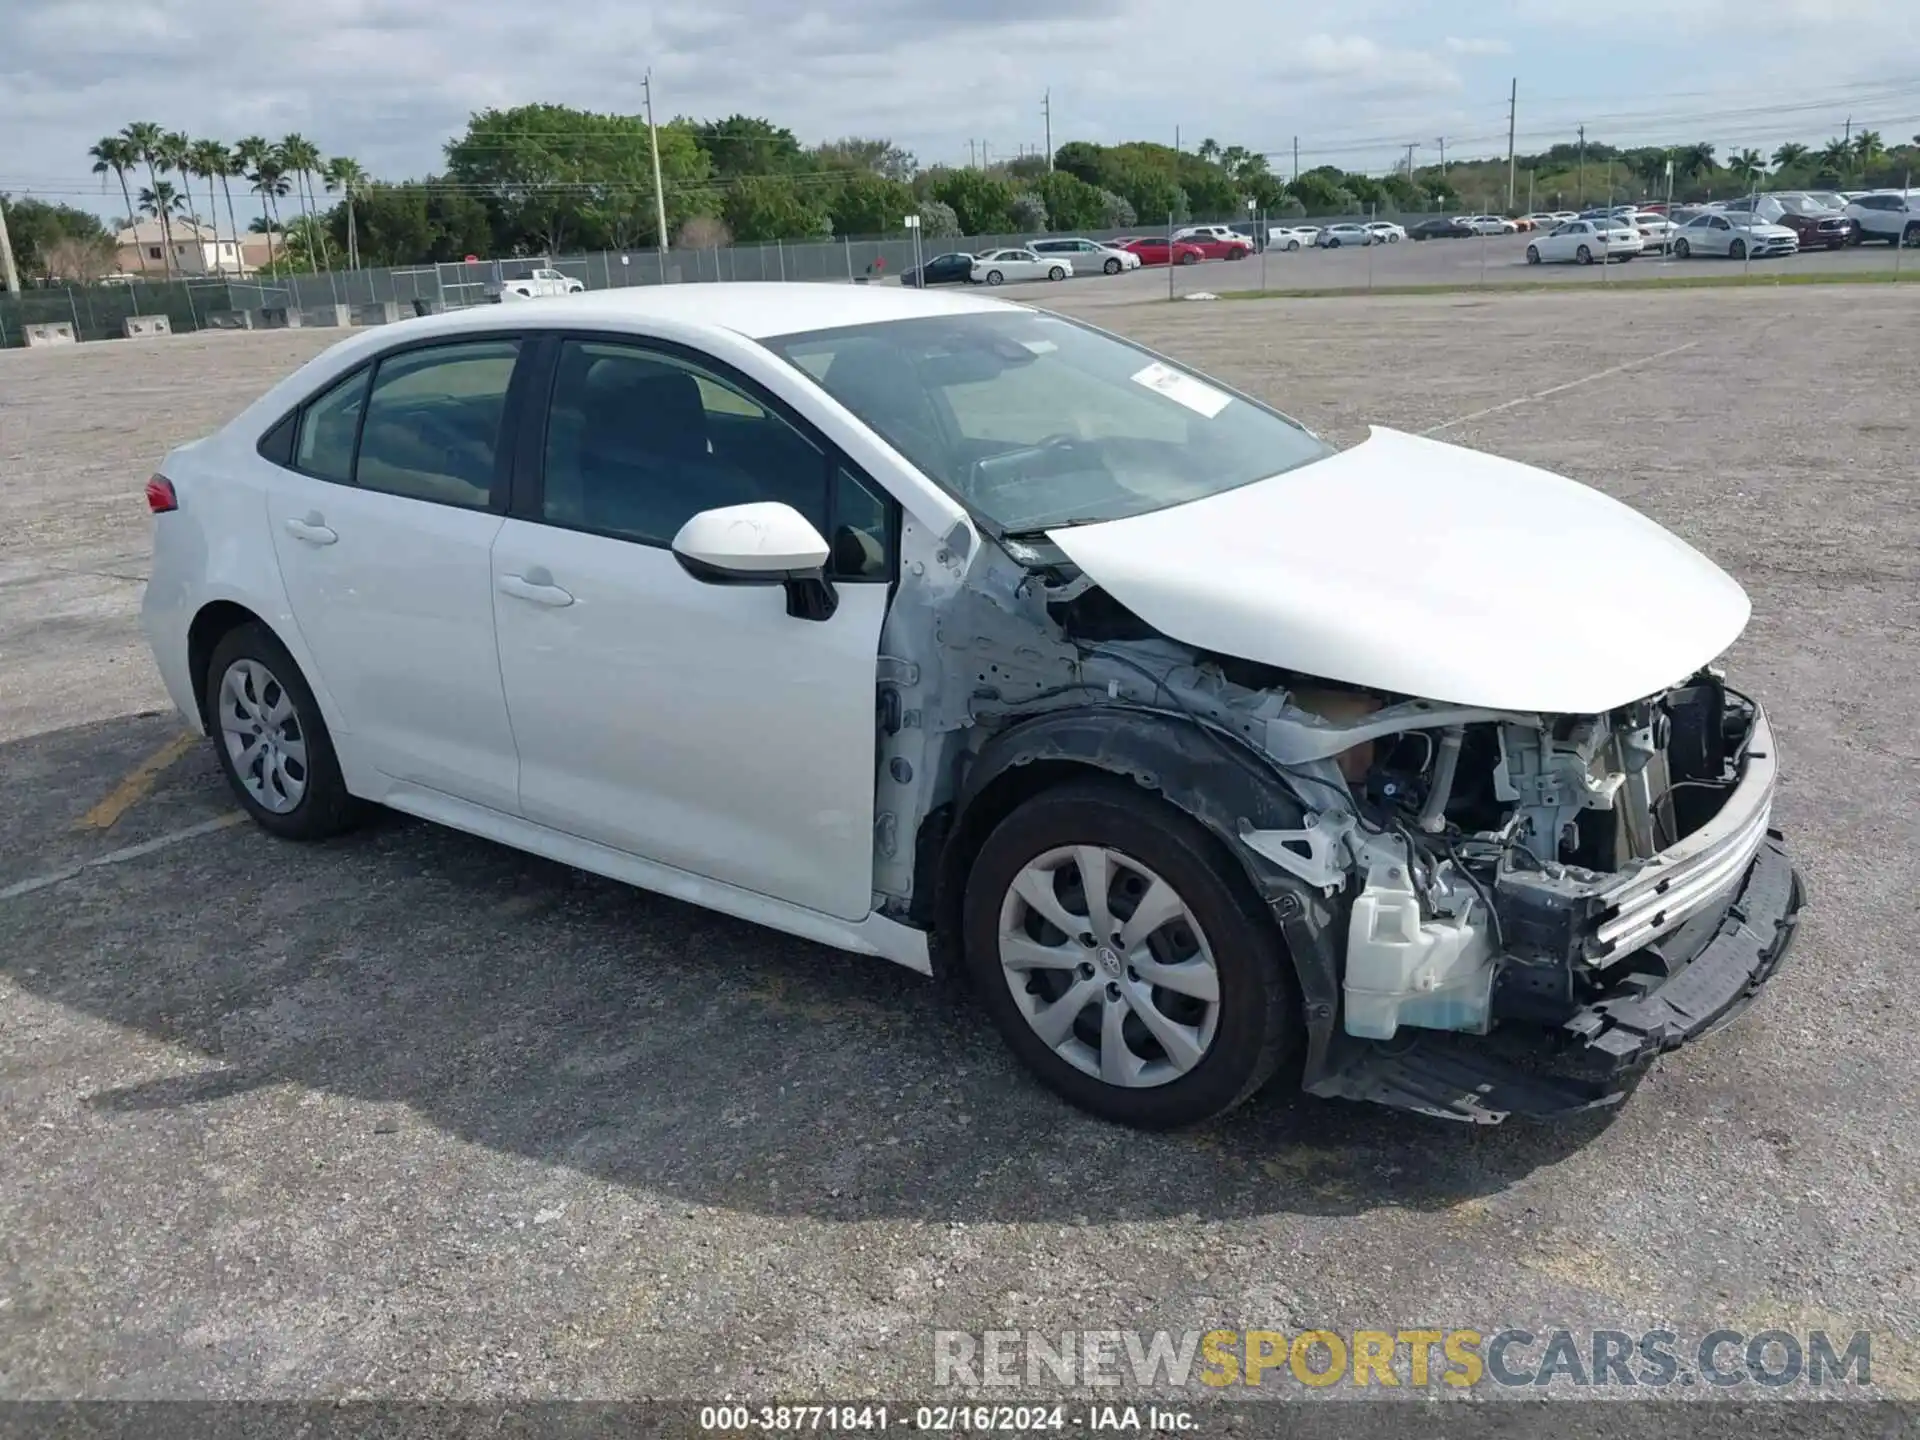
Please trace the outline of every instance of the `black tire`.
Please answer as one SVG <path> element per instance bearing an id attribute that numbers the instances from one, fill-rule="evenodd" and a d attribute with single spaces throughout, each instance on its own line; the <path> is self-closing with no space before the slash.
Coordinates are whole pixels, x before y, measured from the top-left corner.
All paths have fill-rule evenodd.
<path id="1" fill-rule="evenodd" d="M 1744 260 L 1747 253 L 1747 248 L 1744 241 L 1737 238 L 1730 243 L 1728 255 L 1731 260 Z"/>
<path id="2" fill-rule="evenodd" d="M 1296 239 L 1292 239 L 1284 246 L 1284 250 L 1288 252 L 1297 252 L 1300 248 L 1300 242 Z"/>
<path id="3" fill-rule="evenodd" d="M 1541 257 L 1536 245 L 1531 244 L 1527 247 L 1526 256 L 1527 263 L 1531 265 L 1538 265 L 1542 263 Z"/>
<path id="4" fill-rule="evenodd" d="M 241 806 L 256 823 L 277 836 L 300 841 L 320 841 L 350 830 L 363 816 L 365 807 L 348 792 L 321 710 L 296 663 L 276 636 L 260 622 L 248 622 L 228 632 L 214 647 L 202 684 L 205 707 L 222 771 Z M 292 723 L 306 746 L 305 791 L 292 809 L 275 813 L 256 800 L 241 779 L 222 730 L 222 683 L 231 666 L 247 659 L 266 669 L 293 704 Z"/>
<path id="5" fill-rule="evenodd" d="M 1594 263 L 1593 256 L 1589 247 L 1583 244 L 1577 247 L 1576 256 L 1578 262 L 1584 265 L 1590 265 Z"/>
<path id="6" fill-rule="evenodd" d="M 1300 1042 L 1299 1006 L 1283 939 L 1215 838 L 1184 814 L 1124 782 L 1090 779 L 1046 790 L 1018 807 L 992 831 L 975 857 L 965 886 L 962 937 L 967 968 L 975 990 L 1012 1050 L 1044 1084 L 1075 1105 L 1110 1121 L 1145 1129 L 1167 1129 L 1198 1123 L 1239 1105 L 1267 1083 Z M 1174 887 L 1206 935 L 1219 975 L 1220 1011 L 1211 1045 L 1190 1071 L 1164 1084 L 1139 1089 L 1107 1084 L 1063 1059 L 1032 1029 L 1015 1002 L 1000 961 L 998 941 L 1001 904 L 1020 871 L 1040 854 L 1073 844 L 1106 845 L 1150 869 Z"/>
<path id="7" fill-rule="evenodd" d="M 1054 282 L 1064 281 L 1065 277 L 1065 272 L 1063 268 L 1057 265 L 1049 268 L 1047 276 L 1048 280 Z"/>
<path id="8" fill-rule="evenodd" d="M 1674 240 L 1672 247 L 1672 253 L 1679 259 L 1686 260 L 1690 258 L 1690 243 L 1684 238 Z"/>
<path id="9" fill-rule="evenodd" d="M 999 270 L 995 269 L 989 271 L 984 279 L 988 285 L 997 286 L 1004 282 L 1004 274 Z"/>
<path id="10" fill-rule="evenodd" d="M 1332 237 L 1326 243 L 1325 248 L 1340 248 L 1342 241 L 1337 237 Z"/>
<path id="11" fill-rule="evenodd" d="M 1104 273 L 1110 276 L 1120 273 L 1123 263 L 1119 260 L 1110 258 L 1103 265 Z"/>
<path id="12" fill-rule="evenodd" d="M 1179 263 L 1184 266 L 1196 264 L 1199 257 L 1188 251 L 1181 254 L 1179 258 Z"/>
<path id="13" fill-rule="evenodd" d="M 1920 222 L 1914 222 L 1906 225 L 1901 237 L 1900 243 L 1909 248 L 1920 245 Z"/>

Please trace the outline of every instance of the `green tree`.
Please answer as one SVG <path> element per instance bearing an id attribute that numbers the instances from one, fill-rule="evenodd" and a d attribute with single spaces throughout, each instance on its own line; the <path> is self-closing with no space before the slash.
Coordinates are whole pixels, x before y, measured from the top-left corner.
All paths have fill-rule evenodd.
<path id="1" fill-rule="evenodd" d="M 1102 192 L 1070 173 L 1057 169 L 1036 181 L 1035 192 L 1042 201 L 1053 226 L 1060 231 L 1101 228 L 1105 224 Z"/>
<path id="2" fill-rule="evenodd" d="M 1739 151 L 1728 158 L 1724 167 L 1741 185 L 1750 188 L 1765 174 L 1766 165 L 1764 157 L 1755 149 L 1748 148 Z"/>
<path id="3" fill-rule="evenodd" d="M 1140 224 L 1155 227 L 1165 226 L 1170 215 L 1173 224 L 1183 223 L 1192 216 L 1186 191 L 1166 171 L 1135 163 L 1120 174 L 1116 188 L 1132 207 Z"/>
<path id="4" fill-rule="evenodd" d="M 122 129 L 121 138 L 144 167 L 148 176 L 148 192 L 156 192 L 159 178 L 156 166 L 159 146 L 163 133 L 157 123 L 151 122 L 133 122 Z M 171 278 L 174 268 L 173 248 L 171 242 L 171 218 L 165 217 L 160 220 L 163 237 L 163 251 L 166 274 Z"/>
<path id="5" fill-rule="evenodd" d="M 342 156 L 326 160 L 321 172 L 325 187 L 329 193 L 340 192 L 346 214 L 344 248 L 349 269 L 358 269 L 360 265 L 354 197 L 368 186 L 369 177 L 357 160 Z"/>
<path id="6" fill-rule="evenodd" d="M 654 238 L 657 230 L 647 125 L 640 117 L 592 113 L 558 105 L 534 104 L 506 110 L 490 109 L 471 116 L 465 133 L 447 145 L 447 181 L 464 186 L 481 199 L 493 220 L 494 248 L 507 253 L 537 250 L 556 255 L 572 243 L 627 243 L 639 237 Z M 709 161 L 688 122 L 660 126 L 658 140 L 669 233 L 694 210 L 710 206 Z"/>
<path id="7" fill-rule="evenodd" d="M 367 182 L 354 186 L 355 222 L 360 262 L 366 265 L 399 266 L 436 262 L 457 262 L 469 254 L 485 254 L 491 242 L 492 223 L 484 203 L 463 190 L 433 178 L 395 185 Z M 343 204 L 328 217 L 333 242 L 345 245 L 347 212 Z"/>
<path id="8" fill-rule="evenodd" d="M 813 166 L 825 170 L 846 170 L 870 174 L 901 183 L 911 182 L 917 172 L 917 162 L 912 152 L 903 149 L 886 139 L 848 136 L 816 146 L 811 153 Z"/>
<path id="9" fill-rule="evenodd" d="M 809 237 L 831 232 L 831 218 L 812 193 L 804 191 L 789 178 L 773 176 L 754 176 L 735 181 L 726 189 L 720 212 L 736 241 L 758 242 Z"/>
<path id="10" fill-rule="evenodd" d="M 92 172 L 101 175 L 114 174 L 122 191 L 128 225 L 134 224 L 137 217 L 127 176 L 140 162 L 140 154 L 136 147 L 123 134 L 101 138 L 88 152 L 94 162 Z M 142 271 L 147 270 L 146 247 L 136 245 Z"/>
<path id="11" fill-rule="evenodd" d="M 229 226 L 237 257 L 238 251 L 238 236 L 234 232 L 234 219 L 227 179 L 231 169 L 231 156 L 222 142 L 202 139 L 192 142 L 188 148 L 187 157 L 188 168 L 195 177 L 206 181 L 211 223 L 217 248 L 220 241 L 219 206 L 213 187 L 214 180 L 219 179 L 226 195 Z"/>
<path id="12" fill-rule="evenodd" d="M 1710 175 L 1715 167 L 1716 148 L 1712 143 L 1699 142 L 1681 148 L 1676 154 L 1676 171 L 1683 179 L 1696 180 Z"/>
<path id="13" fill-rule="evenodd" d="M 1030 188 L 1031 183 L 1048 173 L 1048 163 L 1045 157 L 1037 155 L 1022 155 L 996 168 L 1007 178 L 1013 181 L 1024 181 L 1030 184 L 1021 188 Z"/>
<path id="14" fill-rule="evenodd" d="M 1139 219 L 1132 205 L 1124 196 L 1109 190 L 1100 190 L 1101 211 L 1098 222 L 1099 228 L 1110 229 L 1124 229 L 1134 226 Z"/>
<path id="15" fill-rule="evenodd" d="M 1773 151 L 1772 162 L 1775 170 L 1783 170 L 1802 162 L 1809 154 L 1809 146 L 1796 142 L 1788 142 L 1780 145 Z"/>
<path id="16" fill-rule="evenodd" d="M 261 198 L 268 223 L 267 231 L 270 271 L 277 271 L 276 236 L 284 235 L 284 227 L 281 222 L 279 200 L 290 194 L 291 184 L 282 167 L 276 150 L 269 146 L 266 155 L 258 161 L 248 176 L 251 190 Z"/>
<path id="17" fill-rule="evenodd" d="M 839 189 L 830 203 L 835 234 L 846 236 L 874 236 L 900 231 L 905 217 L 914 212 L 916 203 L 909 185 L 874 172 L 862 172 L 851 176 Z"/>
<path id="18" fill-rule="evenodd" d="M 284 137 L 277 148 L 280 169 L 293 181 L 294 196 L 304 218 L 311 221 L 317 208 L 312 176 L 322 163 L 321 153 L 313 143 L 297 132 Z M 326 268 L 328 261 L 324 232 L 316 231 L 309 225 L 306 235 L 318 245 L 318 253 L 311 258 L 315 269 Z"/>
<path id="19" fill-rule="evenodd" d="M 1337 181 L 1329 177 L 1322 168 L 1303 173 L 1287 187 L 1290 194 L 1299 201 L 1307 215 L 1329 216 L 1347 213 L 1351 196 Z"/>
<path id="20" fill-rule="evenodd" d="M 924 200 L 919 203 L 918 212 L 921 218 L 922 237 L 926 239 L 951 238 L 962 234 L 956 213 L 950 205 L 938 200 Z"/>
<path id="21" fill-rule="evenodd" d="M 1212 165 L 1195 165 L 1184 168 L 1177 182 L 1187 195 L 1189 206 L 1193 214 L 1216 220 L 1238 215 L 1243 209 L 1238 186 L 1223 168 Z"/>
<path id="22" fill-rule="evenodd" d="M 1223 154 L 1222 149 L 1218 141 L 1211 137 L 1207 137 L 1202 140 L 1197 148 L 1196 153 L 1199 159 L 1210 162 L 1219 158 Z M 1236 149 L 1239 147 L 1230 147 Z"/>
<path id="23" fill-rule="evenodd" d="M 1103 147 L 1085 141 L 1071 141 L 1060 146 L 1055 153 L 1055 172 L 1064 172 L 1072 175 L 1091 186 L 1109 188 L 1110 176 Z"/>
<path id="24" fill-rule="evenodd" d="M 1037 194 L 1031 191 L 1023 191 L 1015 195 L 1009 207 L 1009 216 L 1016 230 L 1033 234 L 1045 233 L 1049 227 L 1049 216 L 1044 200 Z"/>
<path id="25" fill-rule="evenodd" d="M 1855 161 L 1863 180 L 1867 172 L 1886 157 L 1886 149 L 1880 132 L 1867 128 L 1853 138 L 1853 149 Z"/>
<path id="26" fill-rule="evenodd" d="M 1010 224 L 1009 211 L 1014 193 L 1006 183 L 981 171 L 969 168 L 944 171 L 933 183 L 929 192 L 932 198 L 948 204 L 955 212 L 962 233 L 971 236 L 1005 232 Z"/>
<path id="27" fill-rule="evenodd" d="M 1820 153 L 1819 158 L 1823 173 L 1842 180 L 1852 172 L 1855 151 L 1847 139 L 1836 137 L 1827 144 Z"/>
<path id="28" fill-rule="evenodd" d="M 112 268 L 114 245 L 107 229 L 92 212 L 29 197 L 14 199 L 0 193 L 0 205 L 4 205 L 18 269 L 30 276 L 87 281 Z"/>
<path id="29" fill-rule="evenodd" d="M 708 157 L 712 174 L 722 180 L 796 173 L 807 168 L 806 157 L 790 129 L 776 126 L 766 119 L 737 114 L 706 125 L 688 125 L 689 132 L 698 134 L 698 142 Z"/>

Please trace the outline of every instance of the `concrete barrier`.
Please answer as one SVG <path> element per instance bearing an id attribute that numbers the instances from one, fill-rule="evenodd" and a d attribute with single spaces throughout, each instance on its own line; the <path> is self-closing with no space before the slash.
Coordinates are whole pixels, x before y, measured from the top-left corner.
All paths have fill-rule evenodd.
<path id="1" fill-rule="evenodd" d="M 246 310 L 222 310 L 209 312 L 205 318 L 207 326 L 211 328 L 251 330 L 255 328 L 255 312 Z"/>
<path id="2" fill-rule="evenodd" d="M 24 328 L 25 343 L 29 348 L 77 343 L 77 338 L 73 325 L 67 322 L 27 324 Z"/>
<path id="3" fill-rule="evenodd" d="M 170 317 L 163 314 L 142 316 L 136 315 L 124 317 L 122 323 L 124 338 L 141 338 L 171 335 Z"/>
<path id="4" fill-rule="evenodd" d="M 352 325 L 352 306 L 344 304 L 329 304 L 309 308 L 303 312 L 305 324 L 317 327 L 346 327 Z"/>
<path id="5" fill-rule="evenodd" d="M 351 321 L 354 326 L 378 325 L 398 322 L 404 316 L 401 304 L 395 301 L 379 301 L 363 304 L 351 306 Z"/>
<path id="6" fill-rule="evenodd" d="M 271 329 L 284 328 L 301 328 L 303 324 L 302 312 L 296 309 L 284 306 L 263 306 L 252 312 L 258 319 L 251 328 Z"/>

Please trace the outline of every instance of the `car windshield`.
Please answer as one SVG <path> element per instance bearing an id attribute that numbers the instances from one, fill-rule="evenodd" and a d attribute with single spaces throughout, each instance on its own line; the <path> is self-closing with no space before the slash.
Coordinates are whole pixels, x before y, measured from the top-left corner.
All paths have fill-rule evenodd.
<path id="1" fill-rule="evenodd" d="M 772 337 L 761 342 L 807 375 L 973 513 L 1006 534 L 1123 518 L 1205 497 L 1294 469 L 1334 452 L 1296 422 L 1124 341 L 1061 317 L 1025 311 L 998 311 L 914 319 Z"/>

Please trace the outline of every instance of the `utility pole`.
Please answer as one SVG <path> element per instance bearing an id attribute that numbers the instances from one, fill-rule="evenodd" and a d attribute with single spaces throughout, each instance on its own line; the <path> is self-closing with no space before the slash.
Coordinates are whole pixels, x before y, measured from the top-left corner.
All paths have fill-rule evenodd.
<path id="1" fill-rule="evenodd" d="M 1299 178 L 1299 146 L 1297 134 L 1292 139 L 1292 181 L 1297 182 Z"/>
<path id="2" fill-rule="evenodd" d="M 1051 122 L 1050 89 L 1043 94 L 1043 116 L 1045 120 L 1045 137 L 1047 168 L 1050 173 L 1054 170 L 1054 148 L 1051 141 Z"/>
<path id="3" fill-rule="evenodd" d="M 1405 165 L 1405 172 L 1409 181 L 1412 180 L 1414 168 L 1414 154 L 1416 147 L 1416 142 L 1410 142 L 1407 146 L 1407 155 Z"/>
<path id="4" fill-rule="evenodd" d="M 1446 141 L 1445 136 L 1436 137 L 1436 143 L 1439 149 L 1439 161 L 1441 173 L 1441 179 L 1444 185 L 1447 174 L 1446 151 Z"/>
<path id="5" fill-rule="evenodd" d="M 1844 139 L 1849 143 L 1851 138 L 1851 118 L 1849 114 L 1846 120 L 1845 125 Z"/>
<path id="6" fill-rule="evenodd" d="M 650 66 L 643 78 L 643 85 L 649 133 L 652 171 L 656 205 L 657 249 L 662 264 L 661 281 L 666 282 L 665 258 L 669 247 L 663 185 L 651 89 Z"/>
<path id="7" fill-rule="evenodd" d="M 976 168 L 977 164 L 976 145 L 976 140 L 970 137 L 969 142 L 969 168 Z"/>
<path id="8" fill-rule="evenodd" d="M 1511 212 L 1514 208 L 1515 190 L 1515 118 L 1517 110 L 1517 76 L 1512 81 L 1510 92 L 1509 126 L 1508 179 L 1507 208 Z"/>
<path id="9" fill-rule="evenodd" d="M 1176 123 L 1175 145 L 1176 153 L 1180 153 L 1182 149 L 1181 140 L 1180 126 Z"/>
<path id="10" fill-rule="evenodd" d="M 17 296 L 21 293 L 14 253 L 6 223 L 4 203 L 0 201 L 0 279 L 4 279 L 5 292 Z"/>
<path id="11" fill-rule="evenodd" d="M 1584 123 L 1578 127 L 1579 143 L 1579 156 L 1577 174 L 1577 204 L 1578 208 L 1584 208 Z"/>

